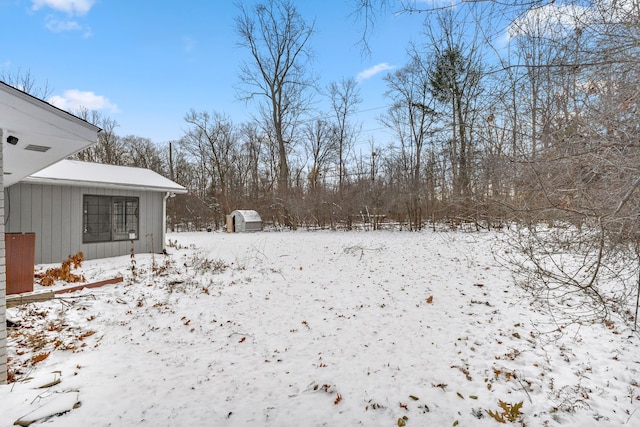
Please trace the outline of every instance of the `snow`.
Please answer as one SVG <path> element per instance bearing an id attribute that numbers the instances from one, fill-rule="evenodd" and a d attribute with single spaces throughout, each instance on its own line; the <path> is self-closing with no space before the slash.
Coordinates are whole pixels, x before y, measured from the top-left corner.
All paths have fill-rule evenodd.
<path id="1" fill-rule="evenodd" d="M 558 425 L 640 425 L 639 337 L 621 323 L 555 325 L 543 305 L 533 302 L 514 284 L 510 273 L 495 260 L 505 250 L 498 232 L 299 232 L 187 233 L 168 234 L 170 256 L 144 254 L 85 262 L 80 270 L 90 282 L 122 275 L 125 282 L 63 295 L 61 299 L 7 310 L 8 318 L 21 326 L 9 329 L 9 356 L 18 381 L 0 388 L 0 424 L 8 426 L 64 391 L 77 391 L 81 406 L 45 422 L 49 426 L 169 425 L 176 426 L 347 426 L 498 425 L 487 412 L 500 413 L 499 400 L 511 405 L 522 402 L 521 420 L 529 426 Z M 61 382 L 43 392 L 21 378 L 47 376 L 59 371 Z M 30 362 L 33 355 L 51 352 L 36 365 Z"/>
<path id="2" fill-rule="evenodd" d="M 55 396 L 50 399 L 48 399 L 46 403 L 25 416 L 16 421 L 18 425 L 27 426 L 39 421 L 45 421 L 54 416 L 64 415 L 66 413 L 74 409 L 78 403 L 79 399 L 79 392 L 75 391 L 69 391 Z"/>

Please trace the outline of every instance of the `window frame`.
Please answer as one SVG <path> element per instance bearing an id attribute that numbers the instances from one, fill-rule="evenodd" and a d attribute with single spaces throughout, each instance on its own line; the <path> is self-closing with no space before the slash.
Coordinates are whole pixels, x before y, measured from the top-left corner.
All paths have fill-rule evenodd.
<path id="1" fill-rule="evenodd" d="M 130 240 L 139 240 L 140 218 L 139 214 L 140 198 L 132 196 L 112 196 L 88 194 L 84 194 L 82 207 L 82 240 L 83 244 L 95 243 L 118 242 Z M 131 239 L 131 233 L 135 233 L 135 238 Z M 93 229 L 98 231 L 89 232 Z"/>

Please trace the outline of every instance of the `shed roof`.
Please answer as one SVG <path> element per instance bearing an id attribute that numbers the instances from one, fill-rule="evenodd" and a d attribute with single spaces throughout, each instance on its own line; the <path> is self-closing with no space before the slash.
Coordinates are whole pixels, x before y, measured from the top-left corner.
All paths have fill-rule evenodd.
<path id="1" fill-rule="evenodd" d="M 26 183 L 49 184 L 76 186 L 86 186 L 108 188 L 130 189 L 152 191 L 180 193 L 186 193 L 187 189 L 149 169 L 93 163 L 73 160 L 63 160 L 27 177 L 21 181 Z"/>
<path id="2" fill-rule="evenodd" d="M 262 221 L 260 216 L 257 211 L 253 210 L 236 210 L 232 212 L 232 216 L 234 213 L 238 213 L 244 218 L 245 222 L 260 222 Z"/>

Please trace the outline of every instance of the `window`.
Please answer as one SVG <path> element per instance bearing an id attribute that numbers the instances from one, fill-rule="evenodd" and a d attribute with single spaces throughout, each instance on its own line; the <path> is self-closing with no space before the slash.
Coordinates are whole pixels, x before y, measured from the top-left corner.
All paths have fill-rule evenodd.
<path id="1" fill-rule="evenodd" d="M 83 243 L 129 240 L 132 238 L 137 239 L 139 226 L 138 214 L 139 198 L 135 197 L 120 197 L 85 195 L 83 199 Z"/>

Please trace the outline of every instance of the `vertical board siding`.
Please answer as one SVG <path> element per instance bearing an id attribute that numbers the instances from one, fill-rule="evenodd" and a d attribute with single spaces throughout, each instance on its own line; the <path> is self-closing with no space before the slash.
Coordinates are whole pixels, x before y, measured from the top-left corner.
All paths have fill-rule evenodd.
<path id="1" fill-rule="evenodd" d="M 82 242 L 82 229 L 83 207 L 81 191 L 75 191 L 71 188 L 68 188 L 70 197 L 70 214 L 68 215 L 69 219 L 70 228 L 68 245 L 69 251 L 72 251 L 72 247 L 75 242 Z"/>
<path id="2" fill-rule="evenodd" d="M 57 187 L 59 191 L 57 199 L 59 201 L 53 209 L 53 219 L 52 224 L 59 224 L 59 232 L 57 238 L 57 242 L 54 240 L 54 245 L 52 253 L 53 258 L 65 257 L 73 254 L 69 253 L 66 249 L 71 247 L 71 216 L 69 208 L 64 208 L 67 206 L 71 206 L 71 197 L 69 187 Z M 56 238 L 55 232 L 54 234 L 54 239 Z"/>
<path id="3" fill-rule="evenodd" d="M 42 210 L 42 190 L 41 186 L 31 186 L 31 191 L 25 196 L 28 196 L 31 204 L 28 209 L 22 211 L 23 215 L 30 217 L 30 232 L 34 232 L 36 235 L 35 260 L 39 259 L 42 255 L 42 222 L 41 218 Z M 8 232 L 29 232 L 23 229 L 12 230 L 5 230 Z"/>
<path id="4" fill-rule="evenodd" d="M 48 246 L 52 259 L 65 259 L 69 254 L 65 253 L 61 250 L 62 242 L 62 216 L 63 216 L 61 200 L 62 192 L 62 188 L 59 186 L 49 186 L 51 190 L 49 195 L 52 199 L 48 205 L 50 206 L 50 211 L 45 210 L 43 213 L 43 220 L 46 226 L 48 217 L 50 222 L 50 234 L 49 241 L 52 242 Z M 47 206 L 47 204 L 43 199 L 43 206 Z"/>
<path id="5" fill-rule="evenodd" d="M 75 254 L 71 254 L 71 238 L 73 229 L 77 227 L 77 222 L 73 223 L 70 212 L 73 212 L 74 208 L 71 202 L 71 189 L 68 187 L 60 187 L 61 190 L 59 212 L 60 216 L 60 239 L 58 247 L 58 254 L 53 252 L 53 258 L 58 257 L 62 257 Z M 64 208 L 68 206 L 70 208 Z"/>
<path id="6" fill-rule="evenodd" d="M 139 232 L 138 239 L 134 241 L 134 253 L 162 252 L 162 205 L 164 193 L 102 188 L 61 186 L 18 183 L 8 188 L 8 196 L 14 209 L 7 213 L 6 223 L 8 232 L 34 232 L 36 236 L 36 264 L 59 263 L 81 250 L 87 259 L 93 259 L 129 255 L 131 250 L 131 241 L 125 241 L 94 243 L 82 243 L 83 195 L 125 196 L 139 198 Z"/>
<path id="7" fill-rule="evenodd" d="M 31 187 L 26 188 L 21 186 L 13 186 L 9 188 L 12 193 L 15 187 L 17 191 L 13 197 L 9 201 L 9 217 L 16 218 L 19 223 L 20 227 L 26 230 L 33 230 L 32 223 L 32 218 L 30 213 L 31 205 Z M 17 209 L 17 213 L 14 215 L 14 209 Z"/>
<path id="8" fill-rule="evenodd" d="M 159 231 L 162 227 L 159 227 L 158 218 L 161 220 L 162 213 L 160 209 L 157 208 L 157 202 L 163 194 L 160 193 L 147 193 L 145 195 L 144 206 L 141 206 L 140 219 L 140 224 L 145 227 L 141 230 L 141 240 L 144 240 L 145 245 L 144 252 L 161 252 L 158 249 L 158 241 L 160 238 Z M 141 211 L 143 207 L 145 211 Z"/>

